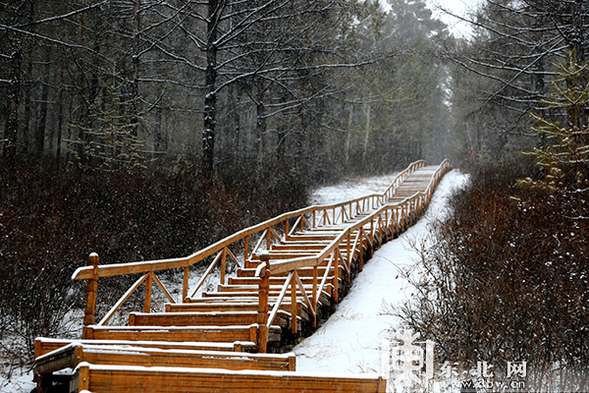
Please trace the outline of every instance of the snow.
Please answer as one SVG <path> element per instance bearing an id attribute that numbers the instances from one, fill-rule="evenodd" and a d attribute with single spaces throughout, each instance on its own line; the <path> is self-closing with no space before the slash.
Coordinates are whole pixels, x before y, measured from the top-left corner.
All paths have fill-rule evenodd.
<path id="1" fill-rule="evenodd" d="M 311 196 L 310 201 L 310 205 L 327 205 L 334 204 L 366 196 L 372 194 L 382 194 L 392 182 L 399 173 L 386 175 L 364 179 L 355 179 L 353 178 L 346 180 L 339 184 L 332 186 L 322 187 L 314 191 Z"/>
<path id="2" fill-rule="evenodd" d="M 26 367 L 19 367 L 14 369 L 10 369 L 0 368 L 0 392 L 7 393 L 14 393 L 29 392 L 37 386 L 33 381 L 33 373 Z"/>
<path id="3" fill-rule="evenodd" d="M 293 373 L 289 371 L 257 370 L 231 370 L 220 368 L 194 368 L 180 367 L 158 366 L 114 365 L 97 365 L 86 362 L 80 362 L 74 371 L 75 373 L 81 368 L 87 367 L 92 370 L 117 371 L 131 371 L 161 373 L 178 373 L 207 374 L 214 373 L 214 374 L 274 377 L 278 378 L 287 377 L 293 377 Z M 352 376 L 345 374 L 339 374 L 315 372 L 297 372 L 295 376 L 304 378 L 305 377 L 315 378 L 319 377 L 332 378 L 348 378 Z M 354 375 L 353 378 L 362 379 L 370 379 L 377 378 L 378 374 L 372 374 Z"/>
<path id="4" fill-rule="evenodd" d="M 365 374 L 364 377 L 372 377 L 381 370 L 381 349 L 382 341 L 390 336 L 391 331 L 400 327 L 400 321 L 395 317 L 386 313 L 388 308 L 398 306 L 411 295 L 411 288 L 401 272 L 408 268 L 417 267 L 418 253 L 411 245 L 426 238 L 429 223 L 443 216 L 447 198 L 455 187 L 459 187 L 467 181 L 467 177 L 455 170 L 448 173 L 442 180 L 435 193 L 431 204 L 425 216 L 400 237 L 384 245 L 375 254 L 356 278 L 349 293 L 338 306 L 336 311 L 324 325 L 312 336 L 304 340 L 292 350 L 297 357 L 297 371 L 304 375 L 335 375 Z M 311 200 L 311 204 L 329 204 L 343 201 L 374 193 L 382 193 L 390 184 L 396 175 L 391 175 L 368 179 L 362 184 L 348 182 L 334 187 L 325 187 L 314 192 Z M 7 393 L 18 393 L 31 391 L 36 385 L 32 381 L 32 373 L 26 367 L 12 370 L 0 369 L 0 391 Z M 193 275 L 190 286 L 194 288 L 196 279 Z"/>
<path id="5" fill-rule="evenodd" d="M 442 217 L 445 211 L 446 201 L 454 188 L 460 187 L 468 178 L 454 169 L 444 177 L 435 193 L 426 215 L 400 237 L 382 246 L 366 264 L 363 271 L 357 276 L 348 294 L 338 306 L 336 312 L 310 337 L 304 340 L 292 350 L 297 357 L 297 370 L 302 372 L 345 373 L 355 374 L 381 372 L 381 348 L 383 340 L 387 339 L 394 330 L 400 328 L 400 321 L 392 315 L 388 315 L 387 311 L 400 305 L 411 295 L 411 287 L 402 272 L 416 266 L 419 255 L 412 245 L 420 243 L 427 236 L 429 223 Z"/>

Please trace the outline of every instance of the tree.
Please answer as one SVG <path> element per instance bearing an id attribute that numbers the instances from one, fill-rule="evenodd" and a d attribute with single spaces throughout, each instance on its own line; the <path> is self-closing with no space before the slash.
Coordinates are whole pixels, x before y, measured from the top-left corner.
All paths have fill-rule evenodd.
<path id="1" fill-rule="evenodd" d="M 582 59 L 587 46 L 588 8 L 587 2 L 573 1 L 528 0 L 524 1 L 500 0 L 489 0 L 483 5 L 475 17 L 469 20 L 475 28 L 475 36 L 457 52 L 448 55 L 460 67 L 453 79 L 459 84 L 465 69 L 486 81 L 476 83 L 476 89 L 463 90 L 458 87 L 455 94 L 466 94 L 464 101 L 470 100 L 469 110 L 461 112 L 457 127 L 472 128 L 475 123 L 480 138 L 478 145 L 472 147 L 478 152 L 485 146 L 491 150 L 491 156 L 495 159 L 500 159 L 511 145 L 521 145 L 524 150 L 532 141 L 526 114 L 541 109 L 540 101 L 546 97 L 546 80 L 555 74 L 554 64 L 565 58 L 567 49 L 577 48 L 575 52 Z"/>
<path id="2" fill-rule="evenodd" d="M 102 81 L 104 93 L 90 105 L 88 116 L 91 120 L 90 126 L 85 127 L 78 125 L 72 125 L 79 129 L 79 137 L 68 141 L 70 151 L 80 166 L 88 168 L 98 168 L 104 170 L 113 170 L 124 167 L 131 168 L 145 165 L 147 159 L 142 152 L 145 150 L 144 145 L 137 137 L 137 123 L 140 115 L 136 112 L 138 96 L 121 94 L 127 84 L 125 80 L 121 80 L 119 72 L 115 66 L 112 73 L 107 80 Z"/>
<path id="3" fill-rule="evenodd" d="M 579 56 L 573 51 L 568 54 L 567 60 L 558 66 L 555 79 L 552 83 L 552 90 L 546 99 L 542 101 L 543 109 L 540 113 L 530 113 L 534 123 L 532 130 L 543 143 L 526 154 L 534 157 L 536 164 L 542 171 L 543 177 L 536 180 L 529 177 L 522 181 L 521 184 L 550 193 L 552 197 L 546 201 L 572 220 L 589 220 L 589 211 L 586 206 L 585 200 L 589 194 L 589 132 L 586 121 L 586 113 L 589 102 L 589 88 L 586 83 L 589 72 L 589 63 L 577 63 Z M 550 114 L 560 120 L 549 120 L 545 114 Z"/>

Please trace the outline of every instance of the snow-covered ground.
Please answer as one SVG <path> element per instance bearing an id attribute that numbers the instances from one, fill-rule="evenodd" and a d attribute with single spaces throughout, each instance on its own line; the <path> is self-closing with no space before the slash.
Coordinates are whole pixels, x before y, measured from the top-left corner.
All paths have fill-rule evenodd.
<path id="1" fill-rule="evenodd" d="M 0 368 L 0 392 L 5 393 L 27 393 L 34 389 L 37 385 L 32 380 L 33 376 L 28 367 L 18 367 L 13 369 L 3 364 Z"/>
<path id="2" fill-rule="evenodd" d="M 375 254 L 356 278 L 350 291 L 327 322 L 312 336 L 304 340 L 293 350 L 297 357 L 297 371 L 343 374 L 379 373 L 381 369 L 381 340 L 388 338 L 390 330 L 398 328 L 400 321 L 385 312 L 402 303 L 411 293 L 411 288 L 401 272 L 415 265 L 418 260 L 418 253 L 411 245 L 426 238 L 429 223 L 443 215 L 445 210 L 446 200 L 452 189 L 458 187 L 466 181 L 466 177 L 455 170 L 446 175 L 438 187 L 427 213 L 419 222 L 398 238 L 384 245 Z M 349 181 L 336 186 L 325 187 L 315 191 L 312 196 L 311 204 L 328 204 L 352 199 L 369 194 L 384 192 L 396 175 L 390 175 L 371 178 L 360 181 Z M 32 375 L 27 368 L 10 369 L 0 363 L 0 393 L 20 393 L 29 392 L 36 386 L 32 381 Z M 197 282 L 191 282 L 191 287 L 195 286 Z"/>
<path id="3" fill-rule="evenodd" d="M 392 182 L 397 174 L 395 174 L 366 178 L 357 178 L 346 180 L 336 185 L 323 187 L 316 190 L 312 193 L 310 200 L 311 205 L 320 205 L 333 204 L 377 193 L 382 194 Z"/>
<path id="4" fill-rule="evenodd" d="M 357 276 L 348 294 L 338 306 L 336 311 L 325 324 L 318 329 L 312 336 L 304 340 L 292 350 L 297 355 L 297 371 L 307 372 L 346 373 L 380 373 L 382 354 L 381 348 L 383 340 L 389 338 L 391 330 L 400 328 L 400 320 L 386 312 L 402 304 L 411 294 L 411 288 L 403 273 L 419 263 L 418 246 L 427 238 L 428 224 L 444 215 L 447 198 L 455 187 L 459 187 L 466 181 L 466 177 L 454 169 L 444 177 L 435 193 L 426 215 L 416 224 L 398 238 L 382 246 L 366 264 L 363 271 Z M 330 195 L 321 189 L 321 194 L 325 193 L 326 200 L 317 202 L 328 203 L 333 202 Z M 367 188 L 364 194 L 372 192 L 383 192 L 388 184 L 379 190 L 375 189 L 371 191 Z M 339 192 L 337 187 L 332 190 Z"/>

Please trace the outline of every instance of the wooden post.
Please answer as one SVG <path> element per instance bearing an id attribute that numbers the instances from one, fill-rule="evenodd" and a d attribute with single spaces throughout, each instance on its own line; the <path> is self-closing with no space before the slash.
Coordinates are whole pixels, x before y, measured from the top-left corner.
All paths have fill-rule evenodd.
<path id="1" fill-rule="evenodd" d="M 222 285 L 226 284 L 225 283 L 226 267 L 226 263 L 227 249 L 225 246 L 222 251 L 221 271 L 221 275 L 220 280 Z"/>
<path id="2" fill-rule="evenodd" d="M 150 313 L 151 307 L 152 284 L 153 282 L 153 272 L 149 272 L 145 284 L 145 293 L 144 312 L 146 313 Z"/>
<path id="3" fill-rule="evenodd" d="M 383 235 L 382 224 L 382 217 L 380 214 L 378 217 L 377 229 L 379 233 L 378 232 L 378 236 L 379 248 L 382 247 L 382 239 Z"/>
<path id="4" fill-rule="evenodd" d="M 385 235 L 385 242 L 388 242 L 390 238 L 389 225 L 389 219 L 388 215 L 389 211 L 387 210 L 385 210 L 385 222 L 384 227 Z"/>
<path id="5" fill-rule="evenodd" d="M 334 295 L 333 295 L 335 303 L 339 303 L 339 253 L 339 248 L 334 249 L 334 281 L 333 285 L 334 291 Z"/>
<path id="6" fill-rule="evenodd" d="M 313 322 L 312 326 L 316 328 L 317 318 L 317 312 L 318 306 L 317 308 L 318 303 L 317 284 L 318 269 L 316 265 L 313 268 L 313 290 L 312 288 L 313 303 L 314 311 Z"/>
<path id="7" fill-rule="evenodd" d="M 188 294 L 189 276 L 189 268 L 188 266 L 184 268 L 183 283 L 182 302 L 184 302 L 188 303 L 189 301 L 187 298 Z"/>
<path id="8" fill-rule="evenodd" d="M 296 279 L 297 275 L 297 271 L 295 270 L 291 280 L 291 332 L 295 335 L 297 332 L 297 294 Z"/>
<path id="9" fill-rule="evenodd" d="M 392 228 L 393 232 L 393 236 L 395 239 L 398 235 L 398 219 L 399 215 L 398 211 L 398 207 L 397 206 L 394 210 L 393 215 L 393 226 Z"/>
<path id="10" fill-rule="evenodd" d="M 258 331 L 257 343 L 258 347 L 258 352 L 263 353 L 267 353 L 268 333 L 268 329 L 267 325 L 268 319 L 268 309 L 269 283 L 270 273 L 268 267 L 270 257 L 269 253 L 263 253 L 259 256 L 263 263 L 267 264 L 262 269 L 260 273 L 259 290 L 259 298 L 257 322 L 259 326 Z"/>
<path id="11" fill-rule="evenodd" d="M 87 291 L 85 312 L 83 332 L 83 339 L 87 339 L 89 333 L 87 327 L 95 323 L 96 302 L 97 294 L 98 270 L 99 258 L 97 253 L 91 253 L 89 256 L 89 263 L 93 268 L 93 277 L 88 280 L 87 285 Z"/>
<path id="12" fill-rule="evenodd" d="M 346 251 L 347 255 L 347 259 L 348 273 L 346 276 L 346 282 L 350 284 L 351 278 L 352 266 L 351 245 L 351 234 L 352 233 L 348 232 L 347 239 Z"/>
<path id="13" fill-rule="evenodd" d="M 359 262 L 359 270 L 361 271 L 363 270 L 364 254 L 364 231 L 362 227 L 360 228 L 359 245 L 358 243 L 360 255 Z"/>

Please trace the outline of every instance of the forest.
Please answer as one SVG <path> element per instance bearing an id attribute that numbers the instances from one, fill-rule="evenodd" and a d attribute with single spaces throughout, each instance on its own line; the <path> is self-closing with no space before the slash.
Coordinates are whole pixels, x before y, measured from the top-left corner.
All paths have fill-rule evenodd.
<path id="1" fill-rule="evenodd" d="M 372 171 L 388 170 L 426 156 L 443 157 L 436 147 L 448 118 L 444 87 L 447 70 L 434 54 L 450 39 L 443 25 L 432 18 L 424 3 L 395 2 L 398 12 L 386 14 L 377 2 L 329 0 L 314 1 L 150 1 L 84 1 L 61 4 L 51 2 L 15 1 L 2 5 L 2 101 L 3 157 L 10 167 L 17 158 L 46 156 L 88 168 L 113 169 L 117 167 L 147 166 L 149 162 L 183 160 L 208 177 L 225 161 L 255 160 L 260 167 L 267 160 L 280 162 L 319 181 L 360 166 Z"/>
<path id="2" fill-rule="evenodd" d="M 3 357 L 30 360 L 33 337 L 67 332 L 64 316 L 80 304 L 82 289 L 69 281 L 69 274 L 95 250 L 106 263 L 183 256 L 247 225 L 305 205 L 311 188 L 347 177 L 390 173 L 420 158 L 434 164 L 448 157 L 454 167 L 471 172 L 472 183 L 452 201 L 452 215 L 433 232 L 437 244 L 425 254 L 428 279 L 418 284 L 421 293 L 402 311 L 407 324 L 444 347 L 444 356 L 474 361 L 481 357 L 537 361 L 534 377 L 541 381 L 555 363 L 574 373 L 559 381 L 569 390 L 584 389 L 588 375 L 587 245 L 587 199 L 589 192 L 588 75 L 589 4 L 581 0 L 486 0 L 472 15 L 454 15 L 470 23 L 472 35 L 456 38 L 423 0 L 235 0 L 74 0 L 65 2 L 11 0 L 0 4 L 0 235 L 0 335 Z M 447 331 L 457 331 L 458 340 L 448 341 Z M 472 292 L 482 294 L 473 302 Z"/>

